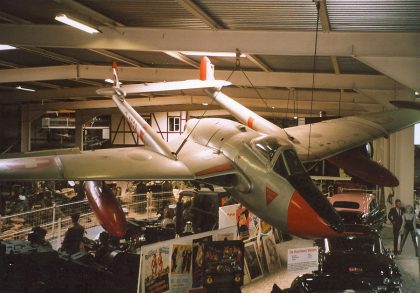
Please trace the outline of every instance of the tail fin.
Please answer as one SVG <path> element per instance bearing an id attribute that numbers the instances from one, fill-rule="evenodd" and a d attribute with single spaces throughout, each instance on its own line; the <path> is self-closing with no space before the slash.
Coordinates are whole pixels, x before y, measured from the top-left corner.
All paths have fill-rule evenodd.
<path id="1" fill-rule="evenodd" d="M 120 88 L 120 85 L 118 73 L 118 68 L 116 62 L 113 62 L 112 68 L 113 72 L 113 83 L 114 81 L 113 86 L 116 88 Z"/>
<path id="2" fill-rule="evenodd" d="M 211 62 L 208 57 L 204 56 L 203 55 L 200 65 L 200 80 L 204 80 L 202 81 L 209 80 L 215 80 L 214 75 L 214 66 Z"/>

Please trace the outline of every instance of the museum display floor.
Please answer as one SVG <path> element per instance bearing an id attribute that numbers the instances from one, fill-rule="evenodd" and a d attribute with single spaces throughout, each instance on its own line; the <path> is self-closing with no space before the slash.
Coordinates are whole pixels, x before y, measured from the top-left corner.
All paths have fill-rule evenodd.
<path id="1" fill-rule="evenodd" d="M 403 252 L 395 257 L 395 260 L 402 274 L 403 283 L 402 292 L 407 293 L 411 293 L 418 292 L 418 287 L 420 286 L 419 265 L 419 259 L 415 257 L 415 252 L 413 244 L 409 235 L 406 241 Z M 266 276 L 242 287 L 242 293 L 270 292 L 274 283 L 275 283 L 282 289 L 289 288 L 290 285 L 294 278 L 303 273 L 304 272 L 288 272 L 287 268 L 284 264 L 279 271 Z M 393 246 L 392 226 L 386 223 L 381 234 L 385 247 L 392 250 Z M 288 246 L 285 251 L 289 248 L 307 247 L 312 246 L 312 241 L 301 239 L 294 239 L 283 244 Z"/>

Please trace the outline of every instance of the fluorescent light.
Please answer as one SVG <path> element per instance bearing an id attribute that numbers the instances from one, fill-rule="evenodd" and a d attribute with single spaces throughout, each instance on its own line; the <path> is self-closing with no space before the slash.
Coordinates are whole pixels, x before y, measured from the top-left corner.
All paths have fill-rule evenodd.
<path id="1" fill-rule="evenodd" d="M 0 50 L 8 50 L 15 49 L 17 48 L 9 45 L 0 44 Z"/>
<path id="2" fill-rule="evenodd" d="M 182 51 L 179 53 L 190 56 L 202 56 L 221 57 L 236 57 L 236 53 L 234 52 L 209 52 L 191 51 Z M 245 54 L 240 54 L 240 57 L 246 57 Z"/>
<path id="3" fill-rule="evenodd" d="M 26 91 L 34 92 L 37 90 L 32 89 L 19 86 L 17 86 L 16 89 Z"/>
<path id="4" fill-rule="evenodd" d="M 55 17 L 55 20 L 59 21 L 73 27 L 91 34 L 95 33 L 99 33 L 99 30 L 84 24 L 77 20 L 69 17 L 64 14 L 60 14 Z"/>

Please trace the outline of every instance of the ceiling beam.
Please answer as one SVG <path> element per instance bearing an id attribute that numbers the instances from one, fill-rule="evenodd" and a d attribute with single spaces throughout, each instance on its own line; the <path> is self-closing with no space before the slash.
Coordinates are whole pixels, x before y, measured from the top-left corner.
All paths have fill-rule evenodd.
<path id="1" fill-rule="evenodd" d="M 0 39 L 2 43 L 19 46 L 58 47 L 117 50 L 154 51 L 197 51 L 236 52 L 237 47 L 242 53 L 250 54 L 312 56 L 315 37 L 315 32 L 261 31 L 223 30 L 214 31 L 208 30 L 159 29 L 128 27 L 122 27 L 117 30 L 104 27 L 101 34 L 91 35 L 63 25 L 34 25 L 0 24 Z M 319 32 L 317 55 L 322 56 L 381 56 L 420 57 L 420 33 L 350 32 Z"/>
<path id="2" fill-rule="evenodd" d="M 76 59 L 66 56 L 53 52 L 41 48 L 33 47 L 26 47 L 18 46 L 17 48 L 21 50 L 25 51 L 42 56 L 50 59 L 69 64 L 76 64 L 80 62 Z"/>
<path id="3" fill-rule="evenodd" d="M 145 67 L 146 65 L 142 63 L 126 57 L 122 56 L 119 54 L 112 52 L 108 50 L 102 49 L 88 49 L 93 52 L 112 59 L 115 61 L 119 61 L 136 67 Z"/>
<path id="4" fill-rule="evenodd" d="M 266 101 L 268 108 L 261 103 L 259 99 L 235 98 L 236 101 L 248 108 L 257 108 L 261 110 L 275 112 L 281 109 L 285 109 L 291 116 L 296 113 L 300 113 L 303 111 L 309 114 L 312 108 L 313 113 L 318 113 L 320 110 L 325 111 L 330 115 L 337 115 L 339 110 L 358 112 L 363 112 L 368 111 L 370 112 L 382 110 L 382 106 L 377 104 L 369 103 L 364 104 L 360 103 L 347 102 L 343 102 L 339 108 L 336 102 L 320 101 L 300 100 L 295 103 L 291 103 L 286 100 L 272 99 Z M 185 110 L 191 110 L 191 105 L 205 109 L 204 104 L 208 104 L 210 107 L 215 106 L 220 107 L 207 96 L 194 96 L 184 95 L 182 96 L 154 97 L 152 98 L 130 98 L 126 101 L 133 107 L 167 107 L 168 110 L 173 110 L 176 106 L 181 105 L 185 106 Z M 101 100 L 84 101 L 72 102 L 65 102 L 47 103 L 47 102 L 29 105 L 30 110 L 44 110 L 42 111 L 63 109 L 72 110 L 99 109 L 116 108 L 115 103 L 110 99 L 105 99 Z M 164 110 L 157 108 L 156 112 Z"/>
<path id="5" fill-rule="evenodd" d="M 213 30 L 223 29 L 224 27 L 218 23 L 211 17 L 199 6 L 197 4 L 190 0 L 177 0 L 178 4 L 185 8 L 187 10 L 191 13 L 198 18 Z"/>
<path id="6" fill-rule="evenodd" d="M 318 0 L 319 6 L 320 4 L 319 16 L 322 27 L 322 30 L 325 32 L 330 32 L 331 30 L 330 24 L 327 7 L 326 2 L 325 0 Z"/>
<path id="7" fill-rule="evenodd" d="M 99 97 L 96 93 L 97 87 L 81 87 L 79 88 L 64 88 L 56 90 L 39 90 L 35 92 L 14 91 L 12 92 L 0 92 L 0 103 L 34 102 L 43 100 L 66 99 L 83 99 L 95 97 Z M 229 96 L 236 98 L 237 97 L 252 99 L 261 99 L 260 96 L 265 100 L 275 99 L 288 101 L 292 104 L 294 99 L 304 101 L 308 101 L 312 100 L 312 91 L 303 89 L 295 89 L 295 93 L 293 97 L 289 95 L 289 90 L 277 88 L 265 88 L 259 89 L 257 94 L 254 88 L 244 88 L 229 87 L 223 89 L 223 92 Z M 340 91 L 322 90 L 316 90 L 313 96 L 315 100 L 324 102 L 351 103 L 360 103 L 366 104 L 373 103 L 371 99 L 352 91 L 343 91 L 340 98 Z M 204 96 L 206 95 L 200 90 L 187 91 L 185 95 Z M 392 96 L 394 92 L 393 90 L 382 91 L 383 96 Z M 129 98 L 135 97 L 139 95 L 130 95 Z M 179 92 L 170 95 L 179 95 Z M 168 97 L 170 94 L 166 94 Z"/>
<path id="8" fill-rule="evenodd" d="M 0 83 L 67 79 L 97 79 L 102 80 L 112 76 L 111 67 L 107 66 L 83 65 L 65 65 L 63 66 L 37 67 L 14 69 L 6 69 L 0 70 Z M 394 89 L 395 82 L 386 76 L 378 75 L 344 74 L 317 73 L 315 76 L 315 88 L 334 89 L 352 89 L 355 87 L 359 88 L 384 89 Z M 132 81 L 153 82 L 198 79 L 198 71 L 194 69 L 139 68 L 138 67 L 121 67 L 119 70 L 121 80 Z M 312 88 L 312 73 L 258 72 L 250 71 L 246 74 L 255 86 Z M 230 76 L 229 80 L 233 85 L 240 86 L 250 86 L 249 82 L 241 72 L 237 71 L 233 73 L 229 70 L 218 70 L 215 74 L 217 79 L 225 80 Z"/>
<path id="9" fill-rule="evenodd" d="M 178 60 L 195 68 L 199 68 L 200 67 L 199 63 L 178 52 L 170 51 L 165 51 L 164 53 Z"/>
<path id="10" fill-rule="evenodd" d="M 248 59 L 264 71 L 267 72 L 272 72 L 272 69 L 259 58 L 256 56 L 252 54 L 245 54 Z"/>

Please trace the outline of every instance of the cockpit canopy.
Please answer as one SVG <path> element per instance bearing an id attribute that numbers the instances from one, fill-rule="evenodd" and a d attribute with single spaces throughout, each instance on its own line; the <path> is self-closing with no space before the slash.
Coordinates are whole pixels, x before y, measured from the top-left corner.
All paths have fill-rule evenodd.
<path id="1" fill-rule="evenodd" d="M 289 148 L 283 148 L 282 146 L 275 137 L 267 136 L 263 136 L 253 140 L 251 143 L 254 150 L 265 158 L 268 162 L 272 162 L 273 171 L 281 176 L 286 178 L 291 175 L 302 173 L 306 172 L 303 166 L 296 153 L 293 149 Z"/>

